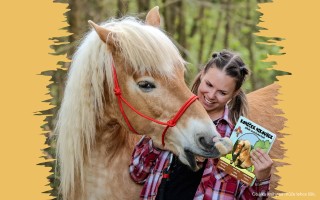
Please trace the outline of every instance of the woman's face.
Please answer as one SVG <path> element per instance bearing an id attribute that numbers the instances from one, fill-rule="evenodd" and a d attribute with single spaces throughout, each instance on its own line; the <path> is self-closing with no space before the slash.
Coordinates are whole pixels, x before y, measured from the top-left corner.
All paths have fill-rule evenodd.
<path id="1" fill-rule="evenodd" d="M 233 77 L 226 75 L 226 73 L 215 67 L 210 67 L 206 74 L 202 74 L 201 78 L 201 82 L 198 88 L 198 94 L 199 100 L 207 111 L 209 115 L 217 112 L 219 113 L 223 111 L 228 101 L 230 101 L 237 91 L 235 91 L 236 81 Z"/>

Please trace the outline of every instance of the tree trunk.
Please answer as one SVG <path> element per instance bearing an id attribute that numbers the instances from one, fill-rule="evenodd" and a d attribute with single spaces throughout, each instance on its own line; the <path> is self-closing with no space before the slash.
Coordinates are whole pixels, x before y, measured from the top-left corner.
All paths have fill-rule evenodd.
<path id="1" fill-rule="evenodd" d="M 199 12 L 198 11 L 198 16 L 193 19 L 193 24 L 190 32 L 189 37 L 193 37 L 198 30 L 199 24 L 201 21 L 204 15 L 204 6 L 202 5 L 200 5 Z"/>
<path id="2" fill-rule="evenodd" d="M 177 30 L 178 34 L 178 42 L 183 48 L 188 49 L 187 46 L 186 29 L 186 25 L 184 12 L 184 8 L 183 1 L 179 1 L 177 4 L 176 8 L 179 18 L 179 19 L 176 30 Z M 185 58 L 186 58 L 186 55 L 183 51 L 182 53 L 182 57 Z"/>
<path id="3" fill-rule="evenodd" d="M 117 13 L 117 17 L 119 18 L 123 16 L 125 16 L 128 11 L 128 1 L 122 0 L 118 0 L 117 3 L 118 10 Z"/>
<path id="4" fill-rule="evenodd" d="M 170 34 L 173 35 L 175 34 L 175 26 L 176 16 L 175 9 L 175 5 L 173 1 L 174 0 L 163 0 L 163 4 L 164 6 L 162 10 L 163 11 L 164 21 L 164 30 Z"/>
<path id="5" fill-rule="evenodd" d="M 247 36 L 248 40 L 247 43 L 247 47 L 249 55 L 249 67 L 250 67 L 252 72 L 254 72 L 255 61 L 254 57 L 253 42 L 253 33 L 250 31 L 248 31 Z M 250 30 L 254 30 L 253 29 L 252 25 L 253 26 L 250 22 L 252 21 L 251 16 L 251 9 L 250 0 L 246 0 L 246 20 L 248 24 Z M 251 73 L 251 88 L 252 90 L 256 90 L 256 78 L 255 73 Z"/>
<path id="6" fill-rule="evenodd" d="M 198 61 L 198 63 L 202 63 L 203 53 L 204 55 L 203 51 L 204 53 L 205 40 L 206 36 L 205 38 L 207 28 L 201 23 L 203 21 L 199 19 L 200 26 L 199 31 L 200 36 L 199 39 L 200 39 L 199 42 L 199 48 L 197 57 Z M 203 17 L 205 11 L 205 7 L 202 5 L 200 5 L 200 15 L 202 19 L 202 15 Z"/>
<path id="7" fill-rule="evenodd" d="M 145 12 L 149 10 L 150 8 L 150 1 L 148 0 L 137 0 L 138 12 L 139 13 Z"/>
<path id="8" fill-rule="evenodd" d="M 225 27 L 224 44 L 224 48 L 228 49 L 229 47 L 229 36 L 230 32 L 231 16 L 231 6 L 232 0 L 226 0 L 225 5 L 226 18 Z"/>
<path id="9" fill-rule="evenodd" d="M 68 21 L 70 25 L 69 29 L 72 34 L 69 37 L 70 44 L 72 44 L 80 39 L 80 34 L 78 33 L 84 33 L 87 28 L 88 27 L 83 25 L 85 24 L 83 23 L 88 17 L 88 9 L 84 9 L 87 3 L 86 1 L 82 1 L 70 0 L 69 2 L 69 6 L 72 11 L 73 12 L 68 12 Z M 75 50 L 75 46 L 77 45 L 71 45 L 70 51 L 67 53 L 70 55 L 72 55 Z"/>
<path id="10" fill-rule="evenodd" d="M 219 9 L 218 17 L 216 23 L 216 27 L 215 27 L 211 38 L 211 42 L 209 46 L 208 58 L 211 57 L 212 51 L 213 50 L 215 50 L 215 47 L 219 31 L 221 26 L 222 18 L 223 14 L 221 9 Z"/>

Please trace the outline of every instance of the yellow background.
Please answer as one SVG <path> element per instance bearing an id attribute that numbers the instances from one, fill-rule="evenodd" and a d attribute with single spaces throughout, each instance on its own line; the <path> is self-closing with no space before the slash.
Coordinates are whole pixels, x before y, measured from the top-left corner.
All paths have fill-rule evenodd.
<path id="1" fill-rule="evenodd" d="M 37 111 L 48 109 L 50 106 L 42 101 L 50 98 L 46 87 L 49 83 L 49 77 L 37 75 L 41 72 L 59 67 L 55 64 L 60 60 L 65 60 L 67 58 L 49 55 L 52 50 L 48 47 L 54 43 L 49 38 L 68 34 L 58 29 L 67 26 L 63 14 L 66 10 L 66 5 L 54 3 L 49 0 L 31 0 L 27 1 L 7 1 L 1 3 L 0 14 L 1 25 L 0 38 L 0 61 L 1 65 L 0 78 L 0 134 L 0 199 L 50 199 L 49 195 L 41 193 L 49 189 L 46 178 L 49 174 L 49 169 L 36 164 L 44 161 L 40 149 L 45 148 L 44 144 L 45 140 L 40 127 L 44 122 L 44 116 L 34 116 Z M 320 188 L 317 182 L 320 177 L 318 160 L 319 132 L 318 112 L 320 114 L 319 80 L 320 66 L 319 62 L 320 34 L 319 22 L 320 16 L 320 0 L 275 0 L 270 4 L 263 4 L 261 10 L 264 14 L 260 25 L 268 29 L 259 33 L 268 36 L 276 36 L 286 39 L 276 44 L 284 47 L 285 55 L 272 57 L 268 59 L 277 61 L 277 69 L 291 72 L 293 76 L 285 76 L 278 78 L 281 85 L 280 106 L 288 119 L 284 132 L 289 134 L 284 140 L 287 151 L 285 160 L 289 165 L 279 169 L 279 173 L 282 178 L 279 189 L 288 193 L 286 197 L 279 197 L 279 199 L 308 199 L 313 197 L 293 197 L 292 195 L 314 194 L 313 199 L 320 199 Z"/>

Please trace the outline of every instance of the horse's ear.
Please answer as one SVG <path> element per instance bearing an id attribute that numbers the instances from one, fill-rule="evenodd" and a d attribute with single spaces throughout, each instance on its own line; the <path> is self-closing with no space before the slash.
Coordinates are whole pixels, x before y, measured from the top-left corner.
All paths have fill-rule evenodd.
<path id="1" fill-rule="evenodd" d="M 146 24 L 151 25 L 157 27 L 161 26 L 160 25 L 160 19 L 159 8 L 160 7 L 156 6 L 155 7 L 151 9 L 148 13 L 146 17 Z"/>
<path id="2" fill-rule="evenodd" d="M 105 43 L 106 43 L 108 35 L 111 32 L 106 29 L 96 24 L 90 20 L 88 22 L 95 30 L 99 36 L 101 40 Z"/>

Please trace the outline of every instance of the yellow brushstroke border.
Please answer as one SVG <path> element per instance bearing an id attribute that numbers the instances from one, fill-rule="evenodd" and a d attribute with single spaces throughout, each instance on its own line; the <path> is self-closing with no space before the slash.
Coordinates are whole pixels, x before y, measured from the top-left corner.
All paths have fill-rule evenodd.
<path id="1" fill-rule="evenodd" d="M 54 43 L 47 38 L 62 36 L 67 33 L 58 29 L 67 26 L 63 15 L 66 11 L 66 5 L 57 3 L 47 0 L 32 0 L 28 1 L 10 1 L 2 2 L 0 16 L 2 28 L 0 32 L 1 55 L 0 92 L 1 90 L 0 107 L 1 136 L 0 141 L 0 168 L 1 188 L 0 199 L 51 199 L 47 194 L 41 193 L 50 189 L 46 177 L 50 174 L 48 169 L 37 164 L 44 161 L 40 149 L 45 148 L 44 143 L 45 139 L 40 128 L 44 121 L 44 116 L 34 116 L 35 112 L 47 109 L 51 106 L 41 101 L 51 98 L 46 87 L 49 83 L 49 77 L 36 75 L 43 71 L 55 69 L 58 61 L 67 59 L 62 56 L 54 56 L 47 54 L 53 51 L 48 47 Z M 319 26 L 320 12 L 320 0 L 273 0 L 275 2 L 261 5 L 261 12 L 263 13 L 261 26 L 268 29 L 259 33 L 265 36 L 286 38 L 276 44 L 284 47 L 282 56 L 271 56 L 267 59 L 277 62 L 276 69 L 291 72 L 292 76 L 279 77 L 279 82 L 282 86 L 279 97 L 280 101 L 279 107 L 283 110 L 287 119 L 286 127 L 282 132 L 290 134 L 284 139 L 284 145 L 287 150 L 285 161 L 291 165 L 279 168 L 279 174 L 282 178 L 278 189 L 286 193 L 278 194 L 278 199 L 320 199 L 320 190 L 316 182 L 319 178 L 317 149 L 319 141 L 318 114 L 320 110 L 319 79 L 320 66 L 318 61 L 320 41 L 320 30 Z"/>
<path id="2" fill-rule="evenodd" d="M 55 56 L 48 54 L 54 51 L 49 47 L 55 43 L 48 38 L 59 37 L 69 34 L 60 28 L 68 26 L 64 14 L 67 10 L 67 4 L 54 3 L 49 0 L 31 0 L 29 1 L 9 1 L 1 2 L 0 11 L 1 28 L 0 35 L 1 64 L 0 79 L 0 89 L 1 93 L 0 104 L 0 135 L 1 133 L 0 142 L 0 199 L 14 200 L 27 199 L 33 200 L 40 199 L 53 199 L 49 195 L 43 192 L 50 190 L 46 177 L 50 175 L 49 169 L 37 164 L 44 162 L 43 154 L 40 150 L 45 148 L 45 138 L 42 129 L 39 127 L 44 124 L 45 115 L 35 115 L 40 111 L 49 109 L 51 106 L 43 101 L 51 98 L 48 94 L 49 90 L 45 87 L 50 84 L 50 77 L 38 75 L 43 71 L 56 69 L 58 61 L 66 61 L 66 56 Z"/>
<path id="3" fill-rule="evenodd" d="M 319 146 L 318 115 L 320 108 L 319 104 L 320 100 L 320 95 L 317 94 L 319 90 L 319 79 L 320 65 L 316 62 L 319 55 L 320 27 L 316 24 L 319 24 L 320 14 L 318 10 L 320 6 L 320 1 L 314 0 L 299 1 L 297 0 L 274 0 L 274 3 L 262 4 L 260 10 L 263 14 L 262 21 L 259 25 L 267 29 L 258 34 L 264 36 L 284 38 L 285 39 L 274 44 L 282 46 L 284 55 L 278 56 L 271 56 L 267 59 L 271 61 L 276 61 L 275 69 L 290 72 L 292 76 L 286 76 L 278 77 L 281 87 L 278 99 L 280 99 L 279 106 L 283 111 L 287 119 L 286 128 L 281 132 L 290 134 L 283 139 L 286 151 L 284 162 L 290 164 L 279 169 L 279 174 L 281 178 L 279 189 L 285 193 L 274 194 L 279 199 L 310 199 L 308 198 L 320 199 L 319 185 L 315 182 L 320 178 L 318 170 L 320 165 L 316 164 L 317 154 L 317 146 Z"/>

